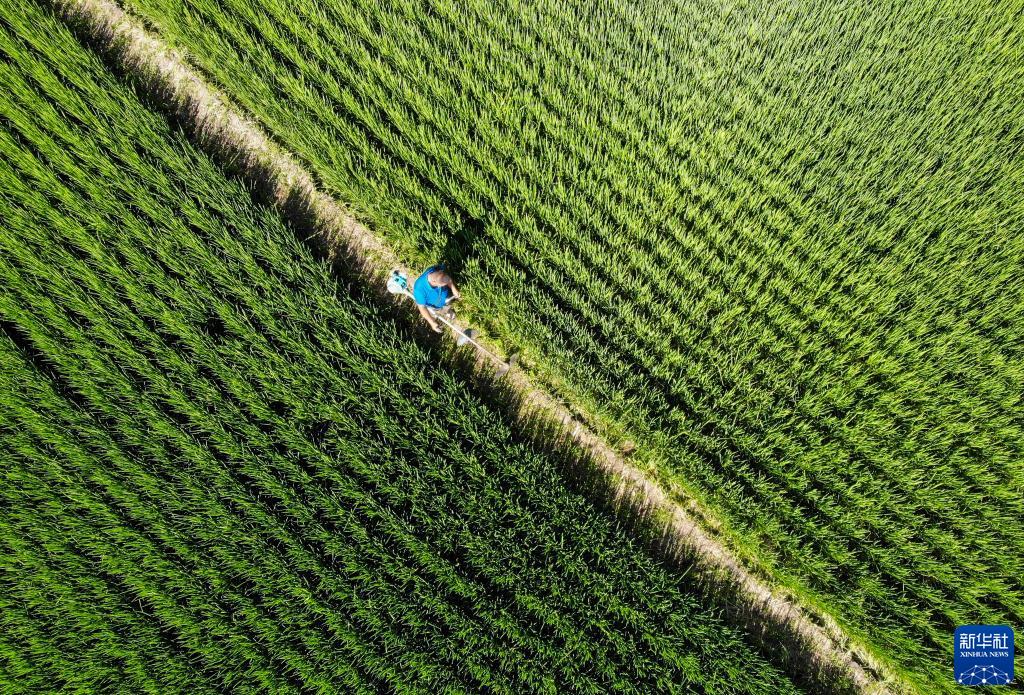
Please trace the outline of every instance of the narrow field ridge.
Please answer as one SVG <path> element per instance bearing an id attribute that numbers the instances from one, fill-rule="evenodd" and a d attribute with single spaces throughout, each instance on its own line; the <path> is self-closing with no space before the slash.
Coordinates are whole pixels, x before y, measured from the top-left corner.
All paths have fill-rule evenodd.
<path id="1" fill-rule="evenodd" d="M 733 606 L 734 618 L 745 623 L 763 646 L 787 652 L 786 664 L 793 674 L 827 692 L 902 693 L 914 691 L 838 625 L 832 616 L 805 605 L 763 579 L 739 560 L 713 530 L 717 525 L 695 500 L 680 500 L 681 494 L 670 493 L 623 457 L 550 394 L 536 387 L 526 375 L 514 370 L 503 379 L 518 399 L 520 421 L 552 426 L 587 453 L 588 463 L 601 477 L 611 505 L 625 517 L 655 525 L 661 538 L 660 549 L 671 560 L 694 565 L 691 571 L 702 584 Z M 125 72 L 139 79 L 189 131 L 195 139 L 223 162 L 239 169 L 288 215 L 314 230 L 328 257 L 347 257 L 372 290 L 382 293 L 385 274 L 401 264 L 392 248 L 352 216 L 344 206 L 317 187 L 312 175 L 189 66 L 186 61 L 110 0 L 51 0 L 55 8 L 89 41 L 109 55 Z M 480 367 L 489 366 L 482 356 Z"/>

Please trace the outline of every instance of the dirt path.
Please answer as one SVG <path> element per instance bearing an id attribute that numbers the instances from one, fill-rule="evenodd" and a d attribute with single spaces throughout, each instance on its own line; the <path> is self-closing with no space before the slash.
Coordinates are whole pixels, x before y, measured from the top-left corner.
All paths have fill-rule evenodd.
<path id="1" fill-rule="evenodd" d="M 706 590 L 715 592 L 732 606 L 732 618 L 745 624 L 766 649 L 786 649 L 788 666 L 794 675 L 824 692 L 877 693 L 908 693 L 915 692 L 847 635 L 831 616 L 804 606 L 742 564 L 713 529 L 717 526 L 695 500 L 679 499 L 643 473 L 576 418 L 550 394 L 536 387 L 524 373 L 514 370 L 504 378 L 517 397 L 520 422 L 552 425 L 588 454 L 588 464 L 600 474 L 610 502 L 621 514 L 657 529 L 662 536 L 661 551 L 670 559 L 689 565 Z M 329 256 L 345 255 L 355 266 L 356 272 L 372 287 L 382 287 L 387 271 L 402 265 L 392 249 L 351 215 L 340 203 L 318 189 L 311 174 L 264 134 L 263 130 L 236 108 L 180 57 L 110 0 L 50 0 L 57 10 L 85 37 L 105 50 L 121 69 L 140 78 L 173 116 L 179 119 L 199 143 L 261 185 L 285 213 L 316 230 Z M 482 368 L 490 364 L 480 357 Z"/>

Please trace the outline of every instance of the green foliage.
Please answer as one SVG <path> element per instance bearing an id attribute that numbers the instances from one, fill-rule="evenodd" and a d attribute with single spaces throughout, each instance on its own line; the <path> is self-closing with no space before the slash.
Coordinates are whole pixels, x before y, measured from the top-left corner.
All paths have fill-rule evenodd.
<path id="1" fill-rule="evenodd" d="M 150 20 L 341 197 L 419 262 L 440 256 L 459 265 L 468 298 L 492 334 L 535 357 L 541 377 L 604 424 L 633 438 L 664 477 L 695 491 L 776 576 L 821 602 L 933 690 L 953 688 L 947 664 L 952 628 L 962 622 L 1024 623 L 1021 593 L 1024 574 L 1024 199 L 1020 194 L 1024 113 L 1024 43 L 1019 2 L 687 3 L 494 2 L 228 1 L 130 0 L 129 5 Z"/>
<path id="2" fill-rule="evenodd" d="M 616 524 L 565 485 L 556 453 L 523 441 L 501 415 L 474 394 L 471 385 L 385 313 L 352 297 L 271 210 L 259 207 L 73 39 L 65 28 L 31 2 L 19 0 L 0 26 L 0 196 L 0 440 L 0 690 L 7 692 L 496 692 L 631 692 L 782 693 L 799 691 L 679 578 L 650 559 Z"/>

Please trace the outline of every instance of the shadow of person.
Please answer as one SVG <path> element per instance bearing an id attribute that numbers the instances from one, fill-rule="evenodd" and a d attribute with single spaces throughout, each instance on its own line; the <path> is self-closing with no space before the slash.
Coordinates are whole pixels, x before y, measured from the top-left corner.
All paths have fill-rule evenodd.
<path id="1" fill-rule="evenodd" d="M 485 227 L 484 221 L 475 218 L 463 216 L 463 224 L 448 235 L 444 245 L 437 257 L 437 262 L 443 264 L 447 272 L 455 278 L 461 277 L 468 264 L 477 255 L 476 246 L 482 239 Z"/>

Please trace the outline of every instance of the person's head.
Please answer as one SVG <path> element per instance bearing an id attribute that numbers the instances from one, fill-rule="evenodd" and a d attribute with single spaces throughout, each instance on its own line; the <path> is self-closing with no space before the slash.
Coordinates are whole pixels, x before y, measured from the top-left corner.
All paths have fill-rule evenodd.
<path id="1" fill-rule="evenodd" d="M 428 282 L 435 287 L 441 287 L 447 285 L 451 282 L 450 276 L 445 272 L 441 270 L 438 270 L 431 273 L 427 276 Z"/>

